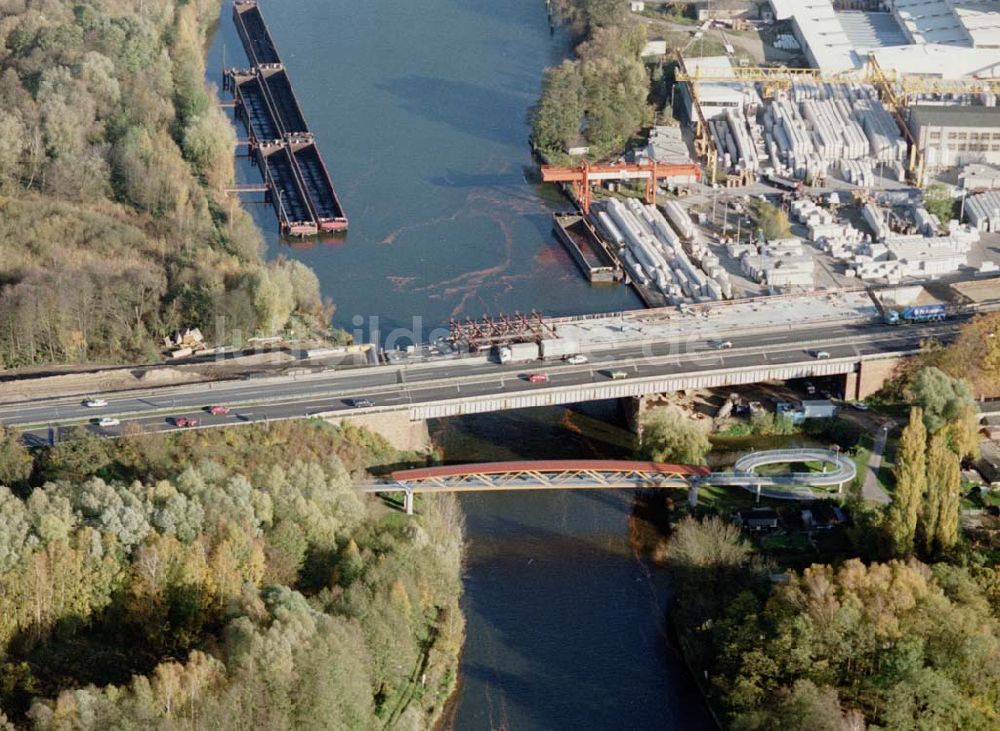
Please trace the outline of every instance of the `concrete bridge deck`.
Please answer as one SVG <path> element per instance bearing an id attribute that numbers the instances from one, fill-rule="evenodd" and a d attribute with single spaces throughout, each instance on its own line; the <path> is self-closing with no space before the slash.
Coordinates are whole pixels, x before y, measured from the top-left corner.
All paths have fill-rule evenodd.
<path id="1" fill-rule="evenodd" d="M 107 394 L 108 405 L 97 410 L 82 405 L 82 397 L 32 400 L 0 404 L 0 423 L 21 427 L 31 439 L 44 443 L 50 439 L 49 425 L 56 429 L 110 415 L 144 430 L 173 429 L 171 417 L 196 415 L 202 427 L 210 427 L 312 416 L 337 421 L 354 417 L 401 419 L 412 422 L 443 416 L 627 397 L 689 389 L 752 383 L 763 380 L 843 374 L 849 399 L 861 395 L 861 389 L 875 389 L 900 355 L 916 352 L 923 338 L 931 336 L 946 340 L 956 332 L 957 322 L 901 329 L 888 326 L 833 325 L 796 332 L 785 329 L 732 338 L 733 349 L 720 351 L 707 342 L 685 343 L 686 352 L 678 352 L 677 342 L 637 342 L 630 349 L 618 344 L 611 350 L 589 352 L 590 363 L 573 365 L 563 362 L 498 365 L 481 358 L 447 360 L 412 366 L 381 364 L 305 374 L 171 386 Z M 229 414 L 212 416 L 203 410 L 214 403 L 230 406 Z M 550 379 L 540 384 L 527 381 L 528 373 L 545 371 Z M 115 436 L 123 427 L 98 428 L 95 423 L 91 428 L 102 435 Z M 832 357 L 819 361 L 808 352 L 822 346 Z M 611 379 L 609 371 L 622 369 L 628 374 L 624 380 Z M 878 378 L 868 378 L 870 369 Z"/>

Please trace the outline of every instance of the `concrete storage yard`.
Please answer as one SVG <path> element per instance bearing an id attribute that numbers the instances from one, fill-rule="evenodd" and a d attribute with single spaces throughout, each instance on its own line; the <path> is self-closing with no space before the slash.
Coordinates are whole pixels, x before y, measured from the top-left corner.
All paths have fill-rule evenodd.
<path id="1" fill-rule="evenodd" d="M 675 203 L 669 201 L 664 208 L 667 217 L 654 205 L 644 205 L 631 198 L 624 203 L 614 198 L 594 205 L 590 218 L 594 227 L 602 233 L 609 249 L 616 252 L 620 264 L 643 299 L 649 306 L 716 301 L 734 296 L 727 272 L 719 265 L 718 258 L 696 240 L 698 233 L 686 212 Z"/>

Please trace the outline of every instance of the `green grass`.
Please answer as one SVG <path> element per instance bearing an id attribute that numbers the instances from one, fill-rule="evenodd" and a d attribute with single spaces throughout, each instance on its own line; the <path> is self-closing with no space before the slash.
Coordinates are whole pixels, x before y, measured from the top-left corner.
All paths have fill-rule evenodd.
<path id="1" fill-rule="evenodd" d="M 754 470 L 760 474 L 783 474 L 791 472 L 796 473 L 822 473 L 824 466 L 832 468 L 832 464 L 815 461 L 808 462 L 778 463 L 762 465 Z"/>
<path id="2" fill-rule="evenodd" d="M 753 435 L 753 428 L 749 423 L 743 422 L 737 422 L 729 425 L 712 436 L 723 437 L 743 437 Z"/>
<path id="3" fill-rule="evenodd" d="M 970 493 L 967 488 L 963 485 L 963 495 L 961 501 L 961 505 L 963 509 L 983 509 L 992 506 L 1000 506 L 1000 491 L 996 491 L 981 489 L 976 493 Z"/>
<path id="4" fill-rule="evenodd" d="M 894 465 L 893 460 L 898 441 L 891 433 L 882 456 L 882 462 L 877 472 L 877 479 L 882 488 L 891 495 L 895 486 L 895 478 L 892 470 Z M 857 473 L 856 483 L 859 487 L 863 484 L 871 457 L 874 444 L 874 438 L 872 434 L 866 432 L 862 436 L 860 441 L 856 448 L 853 456 Z"/>
<path id="5" fill-rule="evenodd" d="M 698 502 L 699 508 L 713 511 L 723 515 L 727 515 L 735 511 L 754 507 L 758 505 L 755 500 L 755 495 L 739 487 L 708 485 L 701 485 L 698 492 Z M 774 501 L 762 498 L 759 506 L 777 506 L 784 503 L 781 501 Z"/>

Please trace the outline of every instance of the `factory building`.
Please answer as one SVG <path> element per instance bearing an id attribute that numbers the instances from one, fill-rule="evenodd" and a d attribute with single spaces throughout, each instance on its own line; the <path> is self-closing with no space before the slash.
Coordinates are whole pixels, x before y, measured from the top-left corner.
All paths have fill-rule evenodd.
<path id="1" fill-rule="evenodd" d="M 1000 48 L 1000 17 L 996 0 L 888 0 L 891 11 L 911 44 L 933 44 L 950 45 L 973 48 Z"/>
<path id="2" fill-rule="evenodd" d="M 919 105 L 909 108 L 909 128 L 925 157 L 927 170 L 933 170 L 972 163 L 1000 164 L 1000 107 Z"/>
<path id="3" fill-rule="evenodd" d="M 896 69 L 902 73 L 955 78 L 966 76 L 986 77 L 1000 75 L 1000 16 L 997 0 L 885 0 L 884 5 L 888 12 L 835 11 L 833 0 L 768 0 L 775 20 L 788 21 L 810 64 L 823 72 L 834 73 L 862 67 L 873 52 L 882 67 Z"/>
<path id="4" fill-rule="evenodd" d="M 733 82 L 697 82 L 697 92 L 703 114 L 709 119 L 725 116 L 727 110 L 739 111 L 748 104 L 760 104 L 759 96 L 751 85 L 734 80 Z M 692 78 L 697 78 L 699 75 L 717 77 L 735 76 L 730 59 L 725 56 L 686 58 L 687 71 Z M 682 95 L 684 112 L 688 120 L 696 119 L 692 101 L 686 85 L 680 85 L 680 91 Z"/>

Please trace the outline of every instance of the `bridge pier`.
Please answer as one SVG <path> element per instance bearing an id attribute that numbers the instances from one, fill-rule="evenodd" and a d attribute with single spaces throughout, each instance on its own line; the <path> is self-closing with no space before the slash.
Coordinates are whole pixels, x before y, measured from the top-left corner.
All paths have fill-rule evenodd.
<path id="1" fill-rule="evenodd" d="M 697 480 L 691 480 L 689 484 L 688 493 L 688 504 L 691 509 L 697 507 L 698 501 L 698 494 L 699 484 Z"/>
<path id="2" fill-rule="evenodd" d="M 407 515 L 413 515 L 414 509 L 414 493 L 412 489 L 406 489 L 404 493 L 404 508 Z"/>
<path id="3" fill-rule="evenodd" d="M 432 446 L 426 420 L 411 421 L 408 411 L 386 412 L 343 416 L 341 413 L 327 417 L 330 422 L 335 424 L 346 423 L 367 429 L 385 438 L 394 448 L 404 451 L 426 453 L 431 451 Z"/>
<path id="4" fill-rule="evenodd" d="M 866 399 L 881 389 L 885 382 L 892 378 L 898 365 L 902 358 L 886 358 L 877 360 L 862 361 L 859 366 L 857 381 L 857 390 L 856 399 L 861 400 Z"/>

